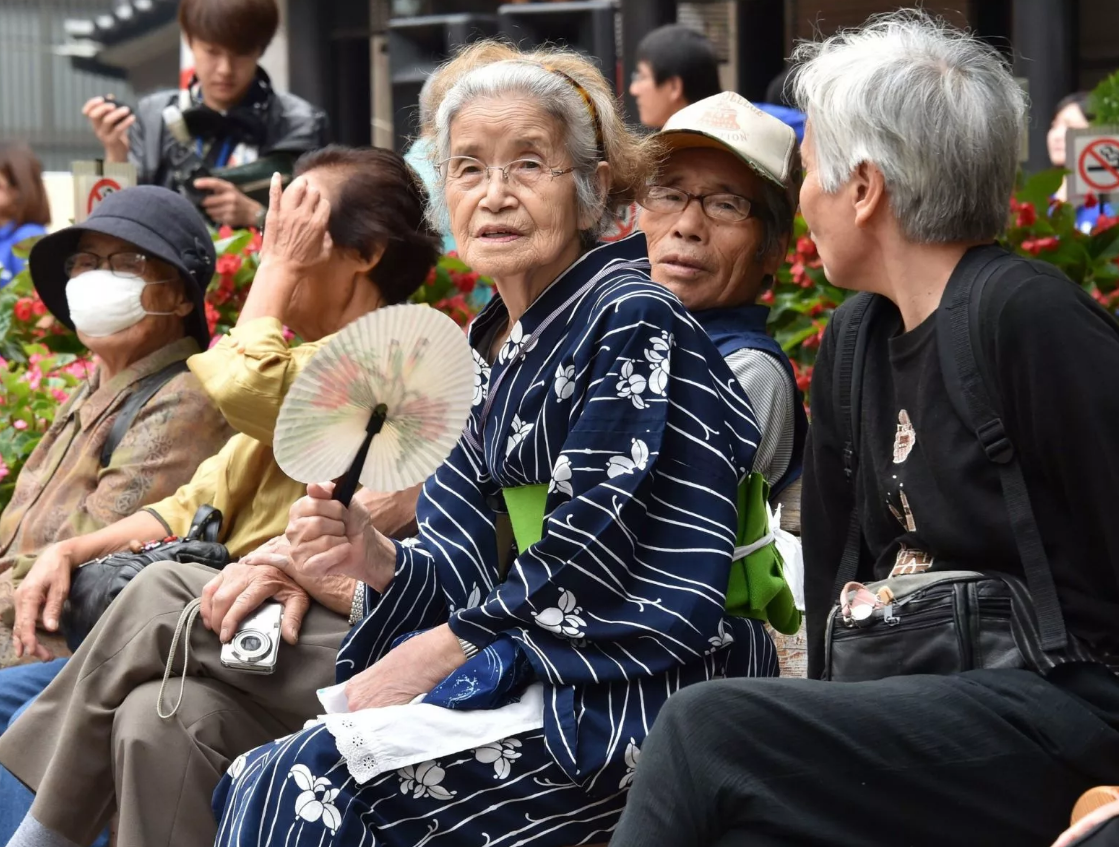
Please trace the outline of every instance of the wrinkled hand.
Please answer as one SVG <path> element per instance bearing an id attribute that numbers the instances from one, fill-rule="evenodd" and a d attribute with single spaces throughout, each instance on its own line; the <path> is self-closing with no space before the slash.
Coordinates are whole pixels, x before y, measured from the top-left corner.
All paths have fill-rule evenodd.
<path id="1" fill-rule="evenodd" d="M 410 639 L 395 647 L 379 661 L 347 682 L 345 689 L 349 711 L 354 712 L 362 709 L 407 704 L 418 696 L 429 692 L 466 661 L 465 656 L 453 632 L 444 624 Z"/>
<path id="2" fill-rule="evenodd" d="M 193 186 L 200 191 L 207 192 L 207 196 L 202 199 L 202 206 L 207 215 L 215 222 L 237 228 L 248 228 L 256 225 L 258 216 L 263 207 L 243 193 L 231 183 L 220 179 L 208 177 L 194 180 Z"/>
<path id="3" fill-rule="evenodd" d="M 1073 826 L 1064 832 L 1058 840 L 1054 843 L 1053 847 L 1069 847 L 1086 835 L 1096 826 L 1114 817 L 1119 817 L 1119 801 L 1115 801 L 1104 806 L 1087 815 Z"/>
<path id="4" fill-rule="evenodd" d="M 379 492 L 364 488 L 359 489 L 355 494 L 352 502 L 357 502 L 368 511 L 372 525 L 385 536 L 398 539 L 410 537 L 416 534 L 416 510 L 418 497 L 423 487 L 422 483 L 411 488 L 395 492 Z"/>
<path id="5" fill-rule="evenodd" d="M 251 565 L 240 562 L 228 565 L 203 588 L 200 613 L 206 628 L 218 632 L 221 643 L 227 643 L 236 632 L 241 622 L 267 600 L 274 599 L 283 605 L 282 636 L 289 644 L 296 645 L 302 621 L 310 607 L 310 596 L 289 577 L 277 568 L 267 565 Z"/>
<path id="6" fill-rule="evenodd" d="M 261 253 L 261 261 L 281 263 L 301 269 L 305 276 L 315 267 L 326 262 L 331 258 L 333 243 L 328 230 L 331 208 L 329 200 L 303 178 L 297 178 L 283 191 L 281 175 L 274 174 L 270 189 L 270 198 Z"/>
<path id="7" fill-rule="evenodd" d="M 250 565 L 265 565 L 275 567 L 289 576 L 292 563 L 290 556 L 290 545 L 285 535 L 279 535 L 269 540 L 255 550 L 245 555 L 239 560 L 241 564 Z"/>
<path id="8" fill-rule="evenodd" d="M 36 639 L 36 628 L 41 614 L 44 628 L 52 632 L 57 631 L 63 606 L 70 589 L 72 565 L 69 557 L 59 545 L 51 545 L 41 554 L 14 595 L 15 619 L 13 635 L 13 645 L 16 657 L 33 656 L 43 661 L 48 661 L 54 658 L 53 654 Z"/>
<path id="9" fill-rule="evenodd" d="M 88 119 L 94 132 L 105 151 L 106 160 L 112 162 L 127 162 L 129 146 L 128 132 L 137 119 L 128 107 L 102 97 L 95 97 L 86 102 L 81 113 Z"/>
<path id="10" fill-rule="evenodd" d="M 389 584 L 395 571 L 396 558 L 395 547 L 373 525 L 370 513 L 356 497 L 348 507 L 331 499 L 334 489 L 334 483 L 308 485 L 308 496 L 297 501 L 290 510 L 286 537 L 290 545 L 290 555 L 294 567 L 307 579 L 317 579 L 337 575 L 349 576 L 364 582 L 380 592 Z"/>

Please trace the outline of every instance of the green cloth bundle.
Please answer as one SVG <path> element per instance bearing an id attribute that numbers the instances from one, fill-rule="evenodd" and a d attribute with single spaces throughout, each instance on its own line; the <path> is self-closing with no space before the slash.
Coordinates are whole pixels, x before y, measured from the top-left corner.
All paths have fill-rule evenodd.
<path id="1" fill-rule="evenodd" d="M 727 592 L 726 607 L 728 614 L 768 621 L 777 631 L 787 634 L 797 633 L 802 618 L 795 605 L 792 593 L 784 577 L 784 563 L 771 536 L 769 541 L 744 557 L 732 562 Z M 504 489 L 503 493 L 518 550 L 523 551 L 541 540 L 548 488 L 545 483 Z M 749 548 L 770 534 L 768 498 L 769 486 L 760 474 L 751 473 L 739 487 L 737 504 L 739 524 L 736 542 L 737 548 Z"/>

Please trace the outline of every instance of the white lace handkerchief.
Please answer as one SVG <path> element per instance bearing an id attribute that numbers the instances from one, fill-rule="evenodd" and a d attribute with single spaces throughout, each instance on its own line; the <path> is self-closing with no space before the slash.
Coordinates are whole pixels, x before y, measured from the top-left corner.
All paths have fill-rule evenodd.
<path id="1" fill-rule="evenodd" d="M 523 693 L 519 701 L 497 709 L 469 711 L 456 710 L 420 703 L 362 710 L 355 713 L 331 713 L 319 718 L 331 734 L 353 777 L 360 785 L 381 774 L 482 746 L 522 733 L 540 729 L 543 725 L 543 685 L 534 682 Z M 345 709 L 344 698 L 340 700 L 334 692 L 340 685 L 319 691 L 320 699 L 329 712 L 339 704 Z"/>

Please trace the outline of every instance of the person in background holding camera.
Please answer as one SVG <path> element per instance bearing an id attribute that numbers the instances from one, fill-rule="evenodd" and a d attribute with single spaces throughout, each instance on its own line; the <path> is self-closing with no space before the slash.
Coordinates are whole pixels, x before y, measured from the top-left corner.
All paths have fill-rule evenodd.
<path id="1" fill-rule="evenodd" d="M 992 244 L 1006 225 L 1027 102 L 997 50 L 920 12 L 876 16 L 866 27 L 800 47 L 794 87 L 807 116 L 801 207 L 832 285 L 861 292 L 837 310 L 823 338 L 812 387 L 812 418 L 803 487 L 803 534 L 810 679 L 718 681 L 689 688 L 668 702 L 647 740 L 613 847 L 755 844 L 1049 845 L 1065 827 L 1080 792 L 1119 779 L 1119 531 L 1113 508 L 1119 453 L 1113 433 L 1119 414 L 1119 331 L 1111 317 L 1053 266 L 1017 257 Z M 948 579 L 951 571 L 979 571 L 978 581 L 941 582 L 941 599 L 927 593 L 914 607 L 902 588 Z M 999 426 L 975 426 L 977 394 L 989 393 Z M 1054 619 L 1069 638 L 1065 648 L 1034 634 Z M 896 594 L 856 582 L 888 579 Z M 835 667 L 841 643 L 845 645 L 845 675 Z M 1055 585 L 1046 598 L 1039 572 Z"/>
<path id="2" fill-rule="evenodd" d="M 263 227 L 265 206 L 229 180 L 210 176 L 209 172 L 236 168 L 246 174 L 244 167 L 260 161 L 263 169 L 251 179 L 258 182 L 278 170 L 289 176 L 296 157 L 326 145 L 329 133 L 326 114 L 296 96 L 275 92 L 267 74 L 258 63 L 280 24 L 276 0 L 180 0 L 179 25 L 194 55 L 195 77 L 186 91 L 161 91 L 142 99 L 135 110 L 109 97 L 95 97 L 85 104 L 83 111 L 104 148 L 106 161 L 135 163 L 139 183 L 162 185 L 188 194 L 214 222 L 235 227 Z M 169 122 L 165 111 L 170 107 L 181 112 L 182 120 Z"/>
<path id="3" fill-rule="evenodd" d="M 84 223 L 46 237 L 31 251 L 30 262 L 36 289 L 56 319 L 77 332 L 80 339 L 98 358 L 98 367 L 65 403 L 17 478 L 13 499 L 0 517 L 0 573 L 11 569 L 18 584 L 51 548 L 129 517 L 146 503 L 168 496 L 189 479 L 200 463 L 220 449 L 233 433 L 184 362 L 209 344 L 202 297 L 216 262 L 208 233 L 187 200 L 165 189 L 147 186 L 128 189 L 108 197 Z M 0 733 L 58 673 L 65 662 L 40 649 L 24 655 L 41 661 L 0 670 Z M 8 779 L 0 777 L 0 842 L 7 841 L 22 817 L 10 815 Z M 158 234 L 144 224 L 155 217 L 162 221 Z"/>
<path id="4" fill-rule="evenodd" d="M 300 160 L 295 181 L 281 196 L 279 176 L 274 178 L 260 269 L 236 327 L 212 349 L 190 360 L 190 366 L 238 434 L 176 494 L 103 531 L 73 541 L 36 562 L 37 586 L 21 600 L 17 650 L 38 652 L 33 622 L 39 614 L 56 623 L 73 566 L 127 547 L 130 540 L 184 534 L 199 505 L 215 505 L 225 516 L 222 540 L 237 561 L 218 572 L 198 564 L 155 563 L 142 570 L 111 605 L 59 676 L 3 738 L 0 762 L 38 795 L 22 792 L 23 822 L 10 844 L 91 843 L 118 808 L 117 847 L 212 843 L 216 831 L 209 800 L 223 772 L 238 753 L 300 727 L 320 710 L 314 690 L 334 682 L 334 658 L 350 625 L 364 610 L 365 587 L 348 577 L 307 577 L 292 566 L 284 536 L 290 508 L 307 490 L 283 474 L 272 455 L 273 432 L 282 402 L 295 379 L 328 337 L 370 310 L 405 301 L 422 283 L 437 258 L 438 235 L 424 222 L 425 191 L 401 157 L 389 150 L 327 147 Z M 253 674 L 224 665 L 221 657 L 245 619 L 269 599 L 283 604 L 282 646 L 274 675 Z M 418 487 L 390 494 L 358 490 L 352 506 L 392 538 L 414 533 Z M 177 619 L 187 604 L 201 597 L 202 623 L 189 637 L 189 665 L 164 704 L 182 706 L 166 721 L 156 711 Z M 291 349 L 281 333 L 285 324 L 309 342 Z M 0 786 L 0 805 L 15 803 L 6 784 Z"/>

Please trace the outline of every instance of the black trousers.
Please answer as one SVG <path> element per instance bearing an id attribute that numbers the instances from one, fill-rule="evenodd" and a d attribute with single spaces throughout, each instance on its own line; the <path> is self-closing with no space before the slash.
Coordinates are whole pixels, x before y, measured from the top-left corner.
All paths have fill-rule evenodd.
<path id="1" fill-rule="evenodd" d="M 625 811 L 611 847 L 738 847 L 835 845 L 1046 847 L 1067 827 L 1075 799 L 1092 785 L 1119 784 L 1119 729 L 1111 718 L 1119 712 L 1119 680 L 1100 667 L 1077 667 L 1075 691 L 1091 690 L 1095 703 L 1030 672 L 1009 670 L 978 671 L 950 677 L 912 676 L 867 683 L 830 683 L 806 680 L 738 679 L 696 685 L 671 698 L 644 744 Z"/>

